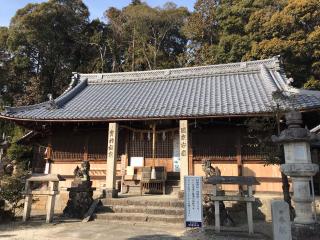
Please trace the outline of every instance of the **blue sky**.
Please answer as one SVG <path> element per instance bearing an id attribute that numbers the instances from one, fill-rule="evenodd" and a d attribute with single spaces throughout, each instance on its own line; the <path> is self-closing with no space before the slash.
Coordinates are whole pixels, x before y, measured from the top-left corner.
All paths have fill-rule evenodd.
<path id="1" fill-rule="evenodd" d="M 10 22 L 11 17 L 15 15 L 16 10 L 23 7 L 28 3 L 35 3 L 44 2 L 44 0 L 0 0 L 0 26 L 8 26 Z M 83 0 L 89 8 L 91 14 L 90 18 L 102 18 L 104 11 L 108 8 L 112 6 L 114 7 L 121 8 L 129 4 L 132 0 Z M 196 0 L 169 0 L 175 3 L 179 6 L 187 6 L 191 11 Z M 168 0 L 143 0 L 151 6 L 163 6 L 164 3 L 168 2 Z"/>

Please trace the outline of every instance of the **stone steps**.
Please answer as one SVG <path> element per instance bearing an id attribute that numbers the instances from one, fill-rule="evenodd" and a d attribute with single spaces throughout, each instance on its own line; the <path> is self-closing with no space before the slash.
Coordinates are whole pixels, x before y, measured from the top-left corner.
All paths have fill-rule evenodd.
<path id="1" fill-rule="evenodd" d="M 184 218 L 184 216 L 164 215 L 151 214 L 139 213 L 101 213 L 96 215 L 96 219 L 99 220 L 113 221 L 140 222 L 157 222 L 162 223 L 179 224 L 183 224 Z"/>
<path id="2" fill-rule="evenodd" d="M 170 224 L 183 224 L 184 220 L 184 204 L 183 200 L 179 200 L 171 197 L 166 198 L 166 196 L 161 195 L 157 196 L 141 196 L 117 198 L 111 199 L 112 198 L 102 200 L 103 205 L 99 208 L 95 218 L 98 220 L 116 221 L 137 222 L 156 222 Z"/>
<path id="3" fill-rule="evenodd" d="M 114 206 L 110 205 L 108 206 L 104 206 L 100 208 L 101 213 L 102 212 L 109 213 L 140 213 L 156 215 L 167 215 L 184 216 L 184 209 L 182 208 L 172 207 L 168 207 L 162 208 L 164 207 L 150 206 L 146 206 L 148 207 L 142 206 L 137 206 L 133 205 L 129 206 Z"/>
<path id="4" fill-rule="evenodd" d="M 166 207 L 171 207 L 184 208 L 184 202 L 183 200 L 173 199 L 161 199 L 163 198 L 155 199 L 144 199 L 143 195 L 141 198 L 137 199 L 130 199 L 130 197 L 126 198 L 122 198 L 104 199 L 102 201 L 103 205 L 110 206 L 108 205 L 115 206 L 132 206 L 130 205 L 137 206 L 147 206 Z"/>

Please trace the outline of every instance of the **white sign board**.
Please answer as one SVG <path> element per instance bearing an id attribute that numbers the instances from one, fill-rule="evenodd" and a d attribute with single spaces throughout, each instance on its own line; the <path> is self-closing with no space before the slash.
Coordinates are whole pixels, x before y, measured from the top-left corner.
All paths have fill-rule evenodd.
<path id="1" fill-rule="evenodd" d="M 173 140 L 173 172 L 180 172 L 180 155 L 179 134 L 175 134 Z"/>
<path id="2" fill-rule="evenodd" d="M 185 222 L 185 226 L 188 227 L 202 227 L 203 225 L 203 217 L 202 196 L 202 177 L 196 176 L 185 176 L 184 179 L 184 200 Z"/>
<path id="3" fill-rule="evenodd" d="M 131 157 L 130 160 L 130 166 L 135 167 L 143 167 L 144 165 L 144 157 Z"/>
<path id="4" fill-rule="evenodd" d="M 173 172 L 180 172 L 180 157 L 173 157 Z"/>

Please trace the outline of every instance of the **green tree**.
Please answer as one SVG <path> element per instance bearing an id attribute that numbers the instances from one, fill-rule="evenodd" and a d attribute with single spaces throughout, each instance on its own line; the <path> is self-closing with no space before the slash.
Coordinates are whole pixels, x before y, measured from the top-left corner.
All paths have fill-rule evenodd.
<path id="1" fill-rule="evenodd" d="M 87 7 L 79 0 L 74 1 L 68 0 L 52 0 L 39 4 L 29 4 L 25 7 L 17 11 L 16 15 L 12 18 L 9 30 L 8 45 L 14 56 L 15 67 L 19 68 L 15 70 L 16 74 L 19 70 L 27 72 L 24 81 L 29 80 L 25 87 L 26 90 L 31 87 L 30 92 L 35 92 L 40 93 L 38 99 L 31 98 L 25 101 L 31 103 L 34 101 L 44 100 L 47 94 L 51 93 L 57 96 L 67 84 L 71 72 L 77 70 L 81 63 L 81 50 L 86 47 L 83 40 L 83 32 L 88 22 L 89 13 Z"/>
<path id="2" fill-rule="evenodd" d="M 248 137 L 254 140 L 258 147 L 257 151 L 259 151 L 261 155 L 265 156 L 265 164 L 270 165 L 277 164 L 275 165 L 285 164 L 284 151 L 283 146 L 281 146 L 272 142 L 271 137 L 273 135 L 279 135 L 281 128 L 280 122 L 280 118 L 283 114 L 283 111 L 278 108 L 271 108 L 273 116 L 258 117 L 248 119 L 245 123 L 248 129 Z M 283 196 L 284 200 L 288 203 L 290 210 L 291 219 L 295 218 L 294 217 L 294 209 L 292 206 L 290 192 L 290 187 L 288 178 L 285 174 L 281 172 L 282 186 Z"/>
<path id="3" fill-rule="evenodd" d="M 13 173 L 6 173 L 0 175 L 0 199 L 5 200 L 9 208 L 10 214 L 12 218 L 15 217 L 16 210 L 23 207 L 23 203 L 20 201 L 24 198 L 23 193 L 25 185 L 25 180 L 28 174 L 28 167 L 31 161 L 32 157 L 32 149 L 29 147 L 21 146 L 17 144 L 17 140 L 18 140 L 23 136 L 24 132 L 20 127 L 14 127 L 8 128 L 8 126 L 4 126 L 11 135 L 10 146 L 7 151 L 7 156 L 4 157 L 4 164 L 11 164 L 14 168 Z"/>
<path id="4" fill-rule="evenodd" d="M 177 66 L 177 56 L 183 52 L 187 39 L 182 35 L 180 30 L 188 13 L 187 8 L 178 8 L 173 4 L 168 4 L 163 8 L 154 8 L 142 3 L 140 4 L 131 4 L 120 11 L 113 8 L 107 10 L 106 15 L 110 21 L 112 31 L 114 36 L 121 39 L 122 46 L 126 51 L 121 50 L 116 52 L 123 54 L 123 70 L 139 70 L 164 68 Z M 113 45 L 112 49 L 117 50 Z"/>
<path id="5" fill-rule="evenodd" d="M 318 40 L 318 27 L 320 23 L 320 6 L 319 1 L 315 0 L 305 1 L 307 0 L 293 0 L 289 2 L 278 11 L 276 11 L 271 15 L 269 10 L 269 15 L 264 18 L 265 22 L 255 24 L 252 17 L 250 24 L 260 26 L 260 30 L 255 34 L 251 31 L 255 29 L 250 28 L 246 29 L 254 36 L 261 35 L 260 40 L 256 36 L 254 39 L 259 40 L 252 45 L 253 46 L 247 57 L 250 58 L 263 58 L 268 56 L 281 54 L 284 60 L 286 73 L 289 77 L 293 77 L 295 86 L 300 87 L 311 78 L 319 79 L 318 70 L 317 72 L 319 57 L 317 56 Z"/>
<path id="6" fill-rule="evenodd" d="M 310 80 L 310 84 L 305 85 L 308 87 L 314 80 L 318 81 L 320 78 L 319 45 L 320 5 L 318 0 L 294 0 L 290 1 L 284 0 L 248 0 L 244 1 L 230 0 L 213 1 L 203 0 L 198 0 L 195 5 L 195 10 L 189 17 L 182 30 L 190 40 L 187 51 L 184 54 L 184 62 L 188 65 L 197 65 L 223 63 L 266 58 L 278 55 L 282 56 L 287 76 L 294 79 L 293 86 L 300 87 Z"/>

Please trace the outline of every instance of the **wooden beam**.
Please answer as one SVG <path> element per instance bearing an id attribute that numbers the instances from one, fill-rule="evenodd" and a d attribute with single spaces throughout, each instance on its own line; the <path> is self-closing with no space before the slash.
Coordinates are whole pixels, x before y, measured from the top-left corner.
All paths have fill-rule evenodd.
<path id="1" fill-rule="evenodd" d="M 243 165 L 242 161 L 241 144 L 241 133 L 240 129 L 237 129 L 236 135 L 237 134 L 236 148 L 237 158 L 237 164 L 238 176 L 243 176 Z M 241 185 L 239 185 L 239 192 L 242 193 L 243 191 L 243 186 Z"/>
<path id="2" fill-rule="evenodd" d="M 89 140 L 88 137 L 89 139 L 88 135 L 86 135 L 84 149 L 83 160 L 86 161 L 88 160 L 88 144 Z"/>
<path id="3" fill-rule="evenodd" d="M 152 126 L 152 155 L 153 163 L 153 167 L 155 167 L 155 159 L 156 143 L 156 125 L 155 122 Z"/>

